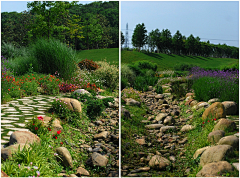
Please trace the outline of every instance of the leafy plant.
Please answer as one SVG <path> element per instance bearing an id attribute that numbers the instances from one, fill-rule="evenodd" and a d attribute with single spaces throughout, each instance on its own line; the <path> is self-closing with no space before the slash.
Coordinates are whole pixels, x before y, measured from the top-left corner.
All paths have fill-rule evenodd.
<path id="1" fill-rule="evenodd" d="M 78 63 L 79 68 L 82 69 L 86 69 L 90 71 L 98 69 L 100 67 L 95 62 L 91 60 L 85 59 L 86 60 L 82 60 L 82 61 Z"/>

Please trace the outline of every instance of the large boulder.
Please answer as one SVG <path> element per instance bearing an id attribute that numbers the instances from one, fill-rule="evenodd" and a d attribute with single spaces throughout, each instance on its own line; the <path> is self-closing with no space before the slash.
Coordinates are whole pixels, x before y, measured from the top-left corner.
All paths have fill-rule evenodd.
<path id="1" fill-rule="evenodd" d="M 207 164 L 197 173 L 196 177 L 211 177 L 220 176 L 223 174 L 221 173 L 229 172 L 234 170 L 230 163 L 229 163 L 226 161 L 218 161 L 220 162 L 215 162 Z"/>
<path id="2" fill-rule="evenodd" d="M 65 102 L 63 103 L 67 104 L 68 109 L 71 109 L 69 110 L 80 112 L 78 113 L 82 112 L 82 109 L 81 104 L 77 99 L 69 98 L 60 98 L 60 101 Z"/>
<path id="3" fill-rule="evenodd" d="M 62 162 L 62 163 L 64 166 L 73 168 L 73 164 L 71 155 L 69 151 L 68 152 L 67 148 L 63 147 L 58 147 L 56 150 L 56 151 L 58 155 L 61 159 L 60 160 L 57 156 L 57 160 Z"/>
<path id="4" fill-rule="evenodd" d="M 218 143 L 220 145 L 229 145 L 233 147 L 233 149 L 238 149 L 239 147 L 239 138 L 233 135 L 229 136 L 227 136 L 220 139 Z"/>
<path id="5" fill-rule="evenodd" d="M 19 147 L 21 152 L 26 145 L 26 148 L 28 148 L 31 146 L 28 144 L 19 143 L 21 144 L 16 144 L 8 146 L 9 147 L 3 148 L 1 150 L 1 157 L 4 161 L 5 160 L 11 157 L 12 155 L 13 154 L 17 152 Z"/>
<path id="6" fill-rule="evenodd" d="M 78 89 L 73 92 L 73 93 L 86 94 L 90 96 L 91 94 L 91 93 L 84 89 Z"/>
<path id="7" fill-rule="evenodd" d="M 221 102 L 215 102 L 206 109 L 203 114 L 202 117 L 203 120 L 215 118 L 217 119 L 221 118 L 225 118 L 226 116 L 225 108 Z"/>
<path id="8" fill-rule="evenodd" d="M 52 121 L 52 126 L 53 130 L 52 128 L 52 134 L 56 134 L 58 130 L 59 132 L 59 130 L 63 131 L 63 127 L 61 125 L 60 121 L 58 119 L 54 119 L 53 123 Z M 52 119 L 52 118 L 48 116 L 44 116 L 43 118 L 44 126 L 48 127 L 50 123 L 50 122 Z"/>
<path id="9" fill-rule="evenodd" d="M 214 144 L 218 143 L 218 142 L 221 138 L 225 136 L 225 132 L 221 130 L 217 130 L 215 131 L 214 131 L 210 133 L 209 132 L 208 138 L 208 142 L 212 143 L 210 144 Z"/>
<path id="10" fill-rule="evenodd" d="M 159 170 L 166 168 L 169 164 L 170 166 L 170 161 L 167 159 L 159 155 L 156 155 L 152 157 L 149 162 L 149 166 L 152 168 L 157 169 L 161 169 Z"/>
<path id="11" fill-rule="evenodd" d="M 226 115 L 236 115 L 238 110 L 237 104 L 233 101 L 225 101 L 221 103 L 225 106 L 224 107 L 226 112 Z"/>
<path id="12" fill-rule="evenodd" d="M 205 147 L 204 147 L 197 150 L 196 151 L 193 156 L 194 160 L 195 159 L 200 155 L 207 149 L 211 147 L 209 146 Z"/>
<path id="13" fill-rule="evenodd" d="M 213 131 L 220 130 L 226 131 L 230 132 L 236 130 L 236 123 L 234 121 L 227 119 L 223 118 L 219 120 L 218 123 L 214 126 Z"/>
<path id="14" fill-rule="evenodd" d="M 218 98 L 213 98 L 209 100 L 208 103 L 213 104 L 211 103 L 220 102 L 220 99 Z"/>
<path id="15" fill-rule="evenodd" d="M 201 102 L 197 103 L 194 107 L 193 105 L 193 109 L 197 109 L 196 110 L 203 108 L 208 108 L 210 105 L 206 102 Z"/>
<path id="16" fill-rule="evenodd" d="M 9 145 L 18 144 L 31 144 L 35 142 L 41 143 L 40 142 L 40 138 L 36 135 L 33 133 L 29 131 L 16 131 L 12 133 L 10 137 Z"/>
<path id="17" fill-rule="evenodd" d="M 221 161 L 224 161 L 227 156 L 231 156 L 231 155 L 233 152 L 233 147 L 229 145 L 216 145 L 218 146 L 214 146 L 209 148 L 205 150 L 201 156 L 200 161 L 200 165 L 203 166 L 209 163 Z"/>

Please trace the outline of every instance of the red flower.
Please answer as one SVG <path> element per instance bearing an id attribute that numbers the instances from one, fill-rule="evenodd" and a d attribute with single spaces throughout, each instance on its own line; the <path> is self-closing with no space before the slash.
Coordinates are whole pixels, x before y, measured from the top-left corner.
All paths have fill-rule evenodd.
<path id="1" fill-rule="evenodd" d="M 63 142 L 59 143 L 62 144 L 63 144 Z"/>
<path id="2" fill-rule="evenodd" d="M 208 122 L 210 122 L 209 119 Z"/>
<path id="3" fill-rule="evenodd" d="M 204 123 L 205 122 L 201 123 L 204 124 Z"/>
<path id="4" fill-rule="evenodd" d="M 37 126 L 36 128 L 35 126 L 35 130 L 38 130 Z"/>
<path id="5" fill-rule="evenodd" d="M 216 120 L 216 118 L 213 119 Z"/>
<path id="6" fill-rule="evenodd" d="M 34 122 L 33 125 L 35 125 Z"/>
<path id="7" fill-rule="evenodd" d="M 57 139 L 57 136 L 54 138 Z"/>
<path id="8" fill-rule="evenodd" d="M 61 132 L 61 130 L 57 131 L 57 134 L 60 134 Z"/>
<path id="9" fill-rule="evenodd" d="M 48 128 L 49 131 L 52 131 L 50 130 L 52 129 Z"/>
<path id="10" fill-rule="evenodd" d="M 38 118 L 38 119 L 43 121 L 43 117 L 41 116 L 36 117 Z"/>

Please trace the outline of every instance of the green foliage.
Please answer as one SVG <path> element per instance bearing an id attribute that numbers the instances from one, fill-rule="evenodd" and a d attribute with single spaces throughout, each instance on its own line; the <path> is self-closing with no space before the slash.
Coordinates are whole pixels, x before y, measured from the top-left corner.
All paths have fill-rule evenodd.
<path id="1" fill-rule="evenodd" d="M 145 76 L 137 76 L 134 83 L 134 89 L 136 89 L 140 91 L 146 91 L 148 90 L 148 86 L 153 86 L 157 83 L 158 79 L 157 77 Z"/>
<path id="2" fill-rule="evenodd" d="M 66 46 L 66 45 L 57 40 L 53 39 L 46 40 L 44 39 L 38 39 L 33 45 L 32 43 L 31 54 L 34 58 L 35 57 L 38 62 L 39 68 L 39 72 L 47 74 L 55 74 L 56 70 L 59 74 L 59 77 L 66 79 L 70 79 L 74 73 L 76 69 L 76 67 L 74 63 L 76 57 L 74 51 Z"/>
<path id="3" fill-rule="evenodd" d="M 132 84 L 134 81 L 136 77 L 136 75 L 132 69 L 127 65 L 126 64 L 122 64 L 121 67 L 121 79 L 124 79 L 122 80 L 124 85 L 126 86 L 127 83 L 126 82 L 128 82 Z M 125 85 L 124 83 L 125 82 Z"/>
<path id="4" fill-rule="evenodd" d="M 134 65 L 139 67 L 141 70 L 144 69 L 150 69 L 154 71 L 155 73 L 157 69 L 157 64 L 147 61 L 137 61 Z"/>
<path id="5" fill-rule="evenodd" d="M 127 87 L 129 87 L 129 83 L 127 78 L 123 77 L 121 77 L 121 90 L 122 90 Z"/>
<path id="6" fill-rule="evenodd" d="M 98 79 L 103 81 L 103 85 L 111 90 L 114 90 L 118 88 L 119 82 L 119 71 L 118 67 L 114 65 L 109 65 L 111 64 L 105 61 L 100 61 L 96 63 L 100 66 L 95 72 L 94 70 L 94 73 Z"/>
<path id="7" fill-rule="evenodd" d="M 229 66 L 224 66 L 220 67 L 220 70 L 226 71 L 231 69 L 232 70 L 239 70 L 239 63 L 234 63 L 236 64 L 233 64 Z"/>
<path id="8" fill-rule="evenodd" d="M 113 98 L 107 98 L 100 100 L 102 99 L 98 99 L 94 96 L 91 96 L 87 94 L 73 93 L 72 93 L 70 97 L 79 100 L 81 102 L 83 102 L 86 107 L 86 112 L 87 116 L 91 119 L 96 119 L 96 117 L 100 116 L 104 108 L 108 107 L 108 102 L 112 102 L 113 100 Z"/>
<path id="9" fill-rule="evenodd" d="M 192 67 L 197 67 L 195 65 L 191 64 L 177 64 L 179 65 L 175 65 L 174 68 L 175 71 L 190 71 Z"/>
<path id="10" fill-rule="evenodd" d="M 134 30 L 132 38 L 132 42 L 133 46 L 138 47 L 138 48 L 140 52 L 140 48 L 145 44 L 146 44 L 147 38 L 147 31 L 145 26 L 143 22 L 142 24 L 137 24 Z"/>
<path id="11" fill-rule="evenodd" d="M 7 42 L 3 42 L 1 46 L 1 55 L 8 59 L 10 59 L 23 55 L 24 50 L 23 48 L 21 49 L 17 48 L 13 43 Z"/>
<path id="12" fill-rule="evenodd" d="M 156 93 L 158 94 L 162 94 L 163 93 L 163 89 L 161 85 L 156 85 L 155 90 Z"/>
<path id="13" fill-rule="evenodd" d="M 221 102 L 222 101 L 235 101 L 238 105 L 239 101 L 239 86 L 238 82 L 232 82 L 231 79 L 224 79 L 213 77 L 202 77 L 193 82 L 193 86 L 192 86 L 194 90 L 196 98 L 199 101 L 207 101 L 210 99 L 215 98 L 219 98 Z"/>
<path id="14" fill-rule="evenodd" d="M 82 61 L 78 63 L 78 65 L 80 68 L 81 69 L 86 69 L 90 71 L 98 69 L 100 67 L 96 64 L 98 63 L 96 63 L 91 60 L 85 59 L 86 60 L 82 60 Z"/>

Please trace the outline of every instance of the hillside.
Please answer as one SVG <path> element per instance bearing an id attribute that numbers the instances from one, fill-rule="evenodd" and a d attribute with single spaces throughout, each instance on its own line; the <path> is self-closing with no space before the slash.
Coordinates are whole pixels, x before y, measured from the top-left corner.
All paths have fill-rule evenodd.
<path id="1" fill-rule="evenodd" d="M 214 68 L 218 69 L 222 66 L 228 66 L 239 62 L 239 59 L 225 58 L 213 58 L 209 57 L 193 56 L 172 55 L 165 54 L 149 53 L 145 53 L 133 51 L 125 51 L 125 50 L 121 52 L 121 63 L 131 63 L 142 60 L 147 60 L 153 63 L 156 63 L 158 67 L 158 71 L 159 70 L 173 69 L 175 65 L 186 64 L 191 64 L 196 65 L 203 68 Z"/>
<path id="2" fill-rule="evenodd" d="M 100 49 L 84 50 L 77 52 L 77 55 L 79 59 L 78 63 L 79 62 L 82 60 L 87 59 L 95 61 L 100 61 L 106 59 L 106 61 L 111 63 L 112 64 L 119 64 L 119 49 L 117 48 L 109 48 L 105 49 Z"/>

